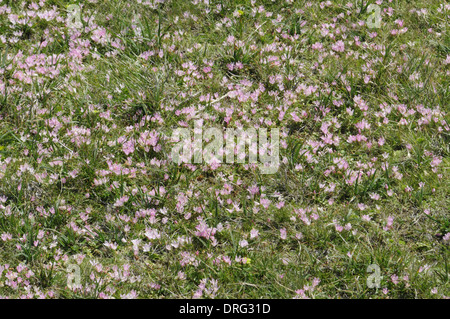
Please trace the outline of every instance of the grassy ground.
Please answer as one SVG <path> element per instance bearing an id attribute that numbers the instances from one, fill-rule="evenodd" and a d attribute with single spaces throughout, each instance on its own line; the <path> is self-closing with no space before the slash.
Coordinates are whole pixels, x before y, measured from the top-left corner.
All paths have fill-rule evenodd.
<path id="1" fill-rule="evenodd" d="M 12 298 L 446 298 L 450 296 L 449 114 L 450 36 L 448 30 L 450 5 L 444 1 L 378 1 L 382 21 L 379 28 L 368 28 L 371 18 L 367 0 L 307 1 L 180 1 L 92 0 L 75 2 L 52 0 L 36 2 L 0 0 L 0 297 Z M 204 164 L 178 165 L 170 159 L 172 129 L 192 126 L 200 118 L 204 127 L 282 128 L 279 170 L 274 174 L 262 174 L 256 166 L 237 164 L 208 165 Z M 73 11 L 69 4 L 81 5 L 81 26 L 71 26 Z M 379 288 L 372 287 L 379 277 Z"/>

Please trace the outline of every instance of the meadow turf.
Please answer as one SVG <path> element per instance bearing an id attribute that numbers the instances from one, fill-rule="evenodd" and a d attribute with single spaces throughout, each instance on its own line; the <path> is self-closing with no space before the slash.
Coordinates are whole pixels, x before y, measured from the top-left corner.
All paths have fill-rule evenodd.
<path id="1" fill-rule="evenodd" d="M 334 1 L 172 0 L 161 1 L 143 0 L 32 1 L 0 0 L 0 298 L 450 298 L 450 146 L 449 110 L 450 100 L 450 3 L 437 0 L 338 0 Z M 192 128 L 200 120 L 205 128 L 280 128 L 280 165 L 275 174 L 262 174 L 257 165 L 241 164 L 175 163 L 171 158 L 173 130 L 181 127 Z M 368 4 L 378 4 L 381 22 L 377 28 L 371 25 L 375 16 Z"/>

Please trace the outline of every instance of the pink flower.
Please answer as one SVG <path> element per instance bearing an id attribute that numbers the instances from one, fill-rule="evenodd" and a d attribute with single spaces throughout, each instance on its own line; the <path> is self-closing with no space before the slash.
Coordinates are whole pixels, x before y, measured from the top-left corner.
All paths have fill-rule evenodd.
<path id="1" fill-rule="evenodd" d="M 4 233 L 0 236 L 3 241 L 11 240 L 12 239 L 12 235 L 8 233 Z"/>
<path id="2" fill-rule="evenodd" d="M 284 240 L 287 238 L 287 232 L 285 228 L 281 228 L 283 229 L 280 229 L 280 237 L 283 241 Z"/>
<path id="3" fill-rule="evenodd" d="M 431 167 L 437 167 L 442 161 L 442 159 L 438 157 L 433 157 L 433 159 L 430 164 Z"/>
<path id="4" fill-rule="evenodd" d="M 242 240 L 239 242 L 239 246 L 243 248 L 247 246 L 248 246 L 248 244 L 247 240 Z"/>
<path id="5" fill-rule="evenodd" d="M 399 280 L 398 276 L 394 274 L 394 275 L 391 276 L 392 283 L 393 282 L 396 286 L 399 282 Z"/>
<path id="6" fill-rule="evenodd" d="M 128 155 L 134 152 L 135 148 L 134 149 L 134 144 L 135 144 L 134 140 L 130 140 L 123 144 L 123 145 L 122 149 L 125 154 Z"/>
<path id="7" fill-rule="evenodd" d="M 345 45 L 343 41 L 341 40 L 339 40 L 339 41 L 332 45 L 332 50 L 333 50 L 337 52 L 344 52 L 345 50 Z"/>
<path id="8" fill-rule="evenodd" d="M 128 294 L 122 294 L 119 296 L 123 299 L 136 299 L 138 294 L 135 290 L 131 290 Z"/>
<path id="9" fill-rule="evenodd" d="M 250 238 L 252 239 L 258 237 L 259 233 L 259 231 L 255 229 L 252 229 L 250 232 Z"/>
<path id="10" fill-rule="evenodd" d="M 312 49 L 315 50 L 321 51 L 323 47 L 322 43 L 318 42 L 317 42 L 312 45 Z"/>

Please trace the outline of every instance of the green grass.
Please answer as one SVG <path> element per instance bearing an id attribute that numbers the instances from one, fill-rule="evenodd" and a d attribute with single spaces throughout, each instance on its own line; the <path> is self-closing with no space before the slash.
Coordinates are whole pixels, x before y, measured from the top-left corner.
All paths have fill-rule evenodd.
<path id="1" fill-rule="evenodd" d="M 444 298 L 449 296 L 449 208 L 449 62 L 448 5 L 440 1 L 382 1 L 382 27 L 373 30 L 362 24 L 369 16 L 363 9 L 369 1 L 335 1 L 323 7 L 315 1 L 210 1 L 210 9 L 199 1 L 168 1 L 152 6 L 124 0 L 83 2 L 82 13 L 83 32 L 70 30 L 62 19 L 29 17 L 30 25 L 10 22 L 14 15 L 25 17 L 30 1 L 0 1 L 0 199 L 0 256 L 0 297 L 121 298 L 135 290 L 140 298 L 195 298 L 202 279 L 207 279 L 201 298 L 294 298 L 317 277 L 321 283 L 304 293 L 310 298 Z M 204 120 L 204 127 L 249 127 L 284 128 L 280 153 L 282 162 L 277 173 L 267 175 L 241 164 L 225 164 L 214 170 L 209 165 L 177 165 L 169 159 L 172 145 L 168 139 L 176 127 L 193 127 L 197 116 Z M 78 1 L 49 1 L 37 10 L 41 15 L 53 9 L 65 19 L 67 6 Z M 379 290 L 367 287 L 368 265 L 379 265 L 382 277 Z M 67 266 L 79 264 L 81 288 L 67 288 Z M 138 144 L 144 133 L 157 134 L 160 150 Z M 214 240 L 196 235 L 200 219 L 216 231 Z M 121 144 L 134 138 L 134 151 L 126 155 Z M 105 28 L 108 39 L 96 41 L 94 35 L 97 28 Z M 346 44 L 344 53 L 332 49 L 340 39 Z M 160 235 L 151 240 L 145 234 L 151 228 Z M 363 135 L 368 140 L 350 143 L 352 137 Z M 405 33 L 393 35 L 391 31 L 408 27 Z M 252 229 L 259 230 L 259 237 L 249 238 Z M 120 207 L 114 204 L 125 196 L 129 198 Z M 328 132 L 338 141 L 326 143 Z M 281 228 L 287 230 L 286 240 L 280 237 Z M 43 65 L 33 66 L 28 58 L 37 60 Z M 258 192 L 253 196 L 248 189 L 257 186 Z M 229 68 L 231 63 L 242 63 L 242 67 Z M 236 97 L 224 96 L 232 91 L 238 92 Z M 241 240 L 248 240 L 248 246 L 240 247 Z M 315 43 L 322 43 L 323 49 L 314 49 Z M 391 216 L 394 224 L 385 228 Z M 4 4 L 12 13 L 1 11 Z M 26 72 L 34 73 L 27 82 Z M 114 243 L 116 250 L 104 245 Z M 134 241 L 139 240 L 136 254 Z"/>

